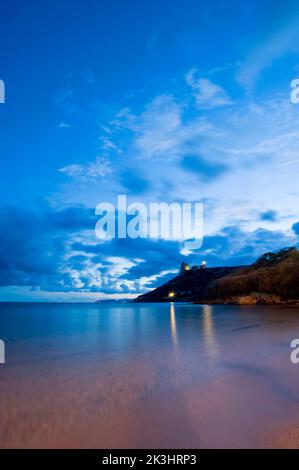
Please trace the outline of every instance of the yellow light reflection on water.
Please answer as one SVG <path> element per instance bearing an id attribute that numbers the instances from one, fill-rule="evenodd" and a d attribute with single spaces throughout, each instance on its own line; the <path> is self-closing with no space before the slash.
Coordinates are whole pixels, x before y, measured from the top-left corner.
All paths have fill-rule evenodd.
<path id="1" fill-rule="evenodd" d="M 174 303 L 170 303 L 170 320 L 171 334 L 172 340 L 174 345 L 177 346 L 178 341 L 177 336 L 177 328 L 176 323 L 175 308 Z"/>
<path id="2" fill-rule="evenodd" d="M 209 305 L 203 305 L 203 331 L 206 345 L 209 356 L 213 359 L 216 359 L 218 355 L 218 347 L 216 335 L 214 326 L 213 311 L 212 307 Z"/>

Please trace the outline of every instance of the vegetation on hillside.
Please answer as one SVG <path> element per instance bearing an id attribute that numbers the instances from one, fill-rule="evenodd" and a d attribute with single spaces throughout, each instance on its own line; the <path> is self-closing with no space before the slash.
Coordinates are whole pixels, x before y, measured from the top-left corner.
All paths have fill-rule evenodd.
<path id="1" fill-rule="evenodd" d="M 261 257 L 250 267 L 238 270 L 211 283 L 207 289 L 207 298 L 212 301 L 230 302 L 243 303 L 269 303 L 273 302 L 299 300 L 299 250 L 293 247 L 292 248 L 284 249 L 274 253 L 266 253 Z M 242 302 L 246 297 L 246 301 Z"/>

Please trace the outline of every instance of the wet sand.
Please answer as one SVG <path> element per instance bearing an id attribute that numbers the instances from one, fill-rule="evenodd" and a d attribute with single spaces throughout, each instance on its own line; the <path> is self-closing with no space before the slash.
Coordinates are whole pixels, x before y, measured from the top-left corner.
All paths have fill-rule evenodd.
<path id="1" fill-rule="evenodd" d="M 240 324 L 213 313 L 215 309 L 202 309 L 183 311 L 174 307 L 168 314 L 170 342 L 158 340 L 154 348 L 140 348 L 137 355 L 133 348 L 125 354 L 114 354 L 101 361 L 97 351 L 93 349 L 79 360 L 73 361 L 70 356 L 59 356 L 55 347 L 53 356 L 47 355 L 41 360 L 33 355 L 25 368 L 20 360 L 0 370 L 0 448 L 231 448 L 299 447 L 299 366 L 292 365 L 289 359 L 289 343 L 299 332 L 299 321 L 292 311 L 282 317 L 283 312 L 268 316 L 265 320 L 256 313 L 248 317 L 249 310 L 244 312 Z M 196 342 L 190 341 L 193 328 L 201 326 L 204 333 Z M 202 316 L 200 326 L 198 322 L 198 314 Z M 26 339 L 23 350 L 28 346 Z"/>
<path id="2" fill-rule="evenodd" d="M 58 367 L 32 371 L 30 377 L 21 374 L 2 385 L 0 394 L 1 436 L 0 441 L 3 448 L 69 447 L 74 448 L 142 448 L 146 447 L 161 448 L 208 448 L 297 447 L 299 432 L 285 432 L 287 423 L 294 420 L 294 415 L 299 418 L 299 408 L 287 394 L 289 389 L 278 391 L 269 385 L 269 377 L 256 376 L 255 371 L 239 371 L 237 365 L 235 371 L 219 378 L 212 378 L 202 383 L 184 385 L 184 373 L 181 369 L 171 370 L 159 357 L 160 371 L 153 369 L 153 357 L 142 357 L 137 361 L 130 361 L 117 368 L 112 364 L 101 370 L 91 367 L 66 372 Z M 279 440 L 280 428 L 284 437 Z M 167 381 L 167 390 L 162 384 Z"/>

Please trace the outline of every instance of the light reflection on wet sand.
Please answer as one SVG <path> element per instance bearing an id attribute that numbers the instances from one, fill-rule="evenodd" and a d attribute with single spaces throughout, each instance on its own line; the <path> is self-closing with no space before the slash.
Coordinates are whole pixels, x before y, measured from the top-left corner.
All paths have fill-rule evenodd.
<path id="1" fill-rule="evenodd" d="M 175 311 L 175 307 L 173 302 L 171 302 L 170 305 L 170 317 L 171 335 L 175 348 L 177 345 L 178 340 L 177 337 L 177 331 L 176 322 Z"/>
<path id="2" fill-rule="evenodd" d="M 205 305 L 201 308 L 203 308 L 203 327 L 204 337 L 209 356 L 213 359 L 217 357 L 218 353 L 218 348 L 215 330 L 214 326 L 213 311 L 213 307 L 209 305 Z"/>
<path id="3" fill-rule="evenodd" d="M 27 336 L 19 325 L 18 340 L 8 341 L 8 365 L 0 369 L 0 447 L 96 447 L 100 448 L 153 447 L 161 448 L 264 447 L 295 445 L 296 439 L 281 439 L 280 429 L 299 424 L 299 366 L 292 365 L 289 360 L 289 340 L 299 335 L 299 312 L 291 309 L 266 309 L 178 305 L 172 303 L 168 305 L 110 307 L 108 311 L 97 307 L 79 307 L 67 321 L 60 318 L 63 311 L 52 310 L 51 331 L 42 338 Z M 13 312 L 17 322 L 28 312 Z M 85 353 L 76 356 L 79 345 Z M 0 323 L 4 332 L 9 330 L 8 326 Z"/>

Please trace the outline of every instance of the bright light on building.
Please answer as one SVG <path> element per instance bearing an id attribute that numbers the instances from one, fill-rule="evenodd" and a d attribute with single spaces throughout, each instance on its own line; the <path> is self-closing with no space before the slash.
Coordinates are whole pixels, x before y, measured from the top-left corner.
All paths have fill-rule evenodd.
<path id="1" fill-rule="evenodd" d="M 175 297 L 175 293 L 173 292 L 169 292 L 168 297 L 171 298 Z"/>

